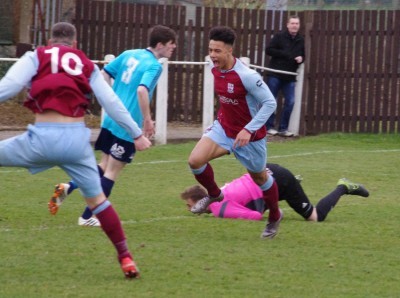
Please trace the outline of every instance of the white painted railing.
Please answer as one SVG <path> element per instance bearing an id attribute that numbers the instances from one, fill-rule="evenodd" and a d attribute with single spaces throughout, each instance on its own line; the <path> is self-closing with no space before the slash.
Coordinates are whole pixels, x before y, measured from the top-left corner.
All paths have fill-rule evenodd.
<path id="1" fill-rule="evenodd" d="M 297 81 L 295 87 L 295 101 L 292 113 L 290 118 L 288 130 L 296 135 L 300 134 L 299 133 L 301 106 L 304 77 L 304 65 L 303 63 L 299 65 L 297 73 L 290 72 L 273 69 L 255 65 L 249 64 L 248 63 L 249 67 L 263 70 L 267 70 L 272 72 L 286 74 L 296 75 Z"/>
<path id="2" fill-rule="evenodd" d="M 157 85 L 155 125 L 156 130 L 155 139 L 156 144 L 167 144 L 167 138 L 168 92 L 168 64 L 174 64 L 197 65 L 204 65 L 203 96 L 203 120 L 202 125 L 203 131 L 213 123 L 214 119 L 214 80 L 211 72 L 212 64 L 211 59 L 207 55 L 204 62 L 178 61 L 168 61 L 168 59 L 160 59 L 163 69 Z M 297 81 L 295 91 L 295 102 L 288 129 L 296 135 L 298 135 L 299 131 L 301 108 L 301 101 L 304 76 L 304 67 L 302 63 L 298 69 L 298 73 L 287 72 L 250 64 L 250 60 L 246 57 L 242 57 L 241 60 L 251 68 L 266 70 L 279 73 L 297 75 Z M 110 54 L 105 56 L 104 60 L 91 60 L 97 64 L 106 64 L 113 60 L 114 56 Z M 13 62 L 18 60 L 18 58 L 0 58 L 0 61 L 8 61 Z"/>
<path id="3" fill-rule="evenodd" d="M 203 120 L 202 125 L 203 131 L 213 123 L 214 119 L 214 80 L 211 72 L 212 64 L 211 60 L 208 55 L 203 62 L 179 61 L 169 61 L 165 59 L 160 60 L 163 66 L 163 72 L 160 77 L 157 86 L 156 109 L 156 114 L 155 119 L 156 125 L 155 144 L 167 144 L 167 123 L 168 84 L 168 64 L 175 64 L 198 65 L 204 65 L 203 86 Z M 242 57 L 241 60 L 250 67 L 253 68 L 286 74 L 297 75 L 297 81 L 295 91 L 295 103 L 289 124 L 289 130 L 298 136 L 299 130 L 301 107 L 301 101 L 304 71 L 303 63 L 299 68 L 298 73 L 276 70 L 260 66 L 250 64 L 250 60 L 246 57 Z"/>

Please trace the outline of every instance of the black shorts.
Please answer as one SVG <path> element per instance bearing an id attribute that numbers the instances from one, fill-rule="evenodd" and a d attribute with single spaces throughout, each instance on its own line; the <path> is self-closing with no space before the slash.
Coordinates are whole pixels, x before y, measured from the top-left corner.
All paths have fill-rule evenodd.
<path id="1" fill-rule="evenodd" d="M 102 127 L 100 133 L 96 141 L 94 146 L 95 150 L 99 150 L 108 155 L 110 155 L 115 159 L 122 162 L 131 163 L 134 156 L 136 152 L 136 149 L 134 143 L 121 139 L 115 136 L 108 130 Z"/>

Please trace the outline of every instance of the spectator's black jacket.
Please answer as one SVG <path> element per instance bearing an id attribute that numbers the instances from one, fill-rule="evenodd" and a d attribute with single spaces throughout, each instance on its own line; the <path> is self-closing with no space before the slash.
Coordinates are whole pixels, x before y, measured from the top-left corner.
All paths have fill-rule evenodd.
<path id="1" fill-rule="evenodd" d="M 294 37 L 291 36 L 287 29 L 274 35 L 270 43 L 266 48 L 265 53 L 271 57 L 269 68 L 292 72 L 296 72 L 299 64 L 293 59 L 298 56 L 303 56 L 303 63 L 305 58 L 305 52 L 304 39 L 299 33 Z M 278 73 L 268 72 L 268 75 L 277 77 L 281 79 L 291 81 L 295 81 L 296 77 L 292 75 L 280 74 Z"/>

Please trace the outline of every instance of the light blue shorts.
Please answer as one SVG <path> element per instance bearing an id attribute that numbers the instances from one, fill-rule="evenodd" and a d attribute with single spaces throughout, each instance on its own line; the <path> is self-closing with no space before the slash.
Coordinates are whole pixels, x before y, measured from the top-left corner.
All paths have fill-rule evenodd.
<path id="1" fill-rule="evenodd" d="M 28 125 L 27 131 L 20 135 L 0 142 L 0 166 L 17 167 L 22 167 L 26 168 L 33 174 L 58 166 L 66 172 L 74 182 L 76 182 L 85 198 L 90 198 L 98 195 L 102 192 L 97 165 L 93 150 L 90 143 L 90 129 L 86 128 L 84 123 L 37 123 L 34 125 Z"/>
<path id="2" fill-rule="evenodd" d="M 230 153 L 233 152 L 235 156 L 245 168 L 251 172 L 258 173 L 265 171 L 265 165 L 267 161 L 267 156 L 266 139 L 250 142 L 247 146 L 233 148 L 233 146 L 235 139 L 227 137 L 224 130 L 220 124 L 218 120 L 215 120 L 212 126 L 211 126 L 204 132 L 204 136 L 209 138 L 223 148 L 229 151 Z"/>

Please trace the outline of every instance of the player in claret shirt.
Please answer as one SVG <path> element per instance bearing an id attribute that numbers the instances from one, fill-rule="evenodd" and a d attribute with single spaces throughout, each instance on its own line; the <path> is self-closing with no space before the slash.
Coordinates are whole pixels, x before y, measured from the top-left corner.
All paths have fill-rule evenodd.
<path id="1" fill-rule="evenodd" d="M 194 213 L 204 213 L 210 203 L 223 200 L 223 193 L 215 182 L 213 170 L 209 162 L 214 159 L 232 153 L 245 166 L 250 176 L 259 187 L 262 192 L 265 203 L 269 210 L 268 219 L 265 230 L 261 233 L 261 238 L 273 238 L 277 233 L 282 216 L 281 212 L 278 206 L 278 189 L 273 177 L 268 175 L 265 169 L 267 155 L 266 148 L 266 132 L 265 123 L 269 117 L 276 109 L 276 100 L 259 74 L 245 65 L 238 59 L 233 56 L 233 47 L 236 37 L 235 32 L 230 27 L 218 26 L 211 29 L 209 35 L 209 55 L 214 65 L 212 69 L 215 83 L 215 91 L 218 97 L 220 107 L 217 114 L 217 118 L 212 125 L 203 135 L 190 154 L 188 162 L 191 170 L 198 182 L 207 189 L 208 196 L 197 202 L 190 210 Z"/>
<path id="2" fill-rule="evenodd" d="M 88 95 L 93 91 L 97 99 L 110 116 L 116 121 L 128 132 L 131 137 L 136 139 L 135 145 L 137 150 L 145 150 L 151 146 L 151 142 L 143 135 L 141 130 L 101 74 L 99 68 L 90 61 L 83 52 L 75 48 L 76 42 L 76 28 L 69 23 L 61 22 L 54 25 L 52 29 L 52 35 L 48 46 L 39 47 L 33 52 L 28 52 L 17 62 L 11 67 L 5 76 L 0 82 L 0 102 L 13 97 L 25 87 L 30 88 L 29 93 L 24 105 L 35 114 L 35 123 L 28 126 L 27 132 L 15 137 L 0 142 L 0 166 L 19 167 L 27 168 L 33 174 L 58 166 L 66 172 L 79 186 L 88 206 L 97 217 L 104 231 L 115 247 L 122 270 L 127 278 L 135 278 L 139 276 L 139 272 L 128 249 L 125 235 L 119 218 L 115 210 L 102 191 L 95 157 L 90 142 L 90 130 L 85 126 L 84 115 L 89 104 Z"/>

